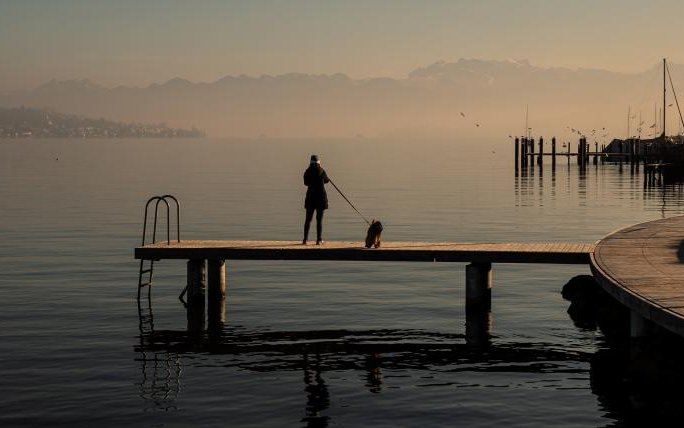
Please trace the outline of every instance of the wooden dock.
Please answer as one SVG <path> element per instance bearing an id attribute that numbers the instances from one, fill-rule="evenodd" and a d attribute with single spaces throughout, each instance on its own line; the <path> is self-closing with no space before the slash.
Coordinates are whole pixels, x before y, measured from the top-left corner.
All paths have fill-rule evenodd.
<path id="1" fill-rule="evenodd" d="M 652 322 L 684 337 L 684 216 L 670 218 L 634 225 L 618 231 L 608 236 L 599 242 L 591 258 L 591 268 L 595 277 L 606 291 L 631 310 L 631 330 L 633 336 L 647 336 Z"/>
<path id="2" fill-rule="evenodd" d="M 198 331 L 203 329 L 205 293 L 208 301 L 208 319 L 210 325 L 221 325 L 225 312 L 226 280 L 226 260 L 277 260 L 411 262 L 459 262 L 466 263 L 465 275 L 466 338 L 474 343 L 489 337 L 492 281 L 492 263 L 524 263 L 589 264 L 594 243 L 441 243 L 413 242 L 384 242 L 380 248 L 367 249 L 359 242 L 327 242 L 323 245 L 306 245 L 293 241 L 267 241 L 183 240 L 144 245 L 135 249 L 135 257 L 141 260 L 141 279 L 144 272 L 150 272 L 148 287 L 152 280 L 152 262 L 149 271 L 142 270 L 142 260 L 187 259 L 187 274 L 188 318 Z"/>
<path id="3" fill-rule="evenodd" d="M 185 240 L 178 242 L 149 244 L 135 249 L 135 259 L 177 259 L 234 260 L 323 260 L 346 261 L 393 261 L 487 263 L 541 263 L 564 264 L 588 264 L 594 247 L 594 243 L 561 243 L 557 242 L 537 243 L 452 243 L 406 242 L 383 242 L 381 247 L 376 249 L 367 249 L 359 242 L 326 241 L 322 246 L 310 244 L 306 246 L 297 241 L 246 241 L 224 240 Z"/>

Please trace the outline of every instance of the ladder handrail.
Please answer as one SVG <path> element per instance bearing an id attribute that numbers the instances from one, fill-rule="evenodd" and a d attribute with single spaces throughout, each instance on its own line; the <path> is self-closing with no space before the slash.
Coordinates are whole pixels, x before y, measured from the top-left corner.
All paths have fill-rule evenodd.
<path id="1" fill-rule="evenodd" d="M 167 199 L 172 199 L 176 205 L 177 235 L 176 240 L 180 243 L 180 205 L 177 199 L 172 195 L 166 194 L 162 196 L 154 196 L 148 199 L 145 205 L 143 230 L 142 239 L 142 245 L 145 245 L 147 223 L 149 207 L 152 202 L 156 200 L 155 207 L 153 229 L 152 243 L 156 243 L 156 231 L 158 216 L 158 211 L 159 203 L 163 201 L 167 209 L 167 244 L 170 244 L 170 225 L 171 221 L 170 216 L 170 207 Z"/>
<path id="2" fill-rule="evenodd" d="M 142 246 L 145 245 L 147 230 L 147 223 L 150 204 L 155 201 L 154 217 L 152 239 L 152 244 L 156 243 L 156 235 L 159 205 L 162 201 L 166 206 L 167 222 L 167 245 L 170 245 L 170 227 L 171 223 L 169 199 L 174 200 L 176 207 L 176 220 L 177 242 L 180 242 L 180 205 L 178 200 L 172 195 L 166 194 L 162 196 L 154 196 L 148 199 L 145 205 L 142 239 Z M 140 300 L 142 286 L 148 286 L 148 301 L 150 297 L 153 272 L 154 260 L 149 259 L 149 269 L 144 269 L 144 259 L 141 259 L 140 264 L 138 287 L 138 303 Z M 149 273 L 147 282 L 143 284 L 143 274 Z"/>
<path id="3" fill-rule="evenodd" d="M 154 221 L 152 240 L 152 243 L 156 243 L 156 231 L 158 216 L 158 210 L 159 204 L 162 200 L 165 204 L 167 209 L 167 245 L 170 244 L 170 236 L 169 232 L 170 228 L 169 224 L 170 222 L 170 208 L 168 202 L 162 198 L 158 198 L 155 204 Z"/>
<path id="4" fill-rule="evenodd" d="M 175 202 L 176 207 L 176 211 L 177 217 L 176 216 L 177 224 L 177 242 L 180 242 L 180 205 L 178 200 L 173 195 L 167 194 L 162 196 L 162 199 L 170 198 L 171 199 Z M 167 226 L 167 237 L 169 231 Z M 168 227 L 168 222 L 167 225 Z"/>

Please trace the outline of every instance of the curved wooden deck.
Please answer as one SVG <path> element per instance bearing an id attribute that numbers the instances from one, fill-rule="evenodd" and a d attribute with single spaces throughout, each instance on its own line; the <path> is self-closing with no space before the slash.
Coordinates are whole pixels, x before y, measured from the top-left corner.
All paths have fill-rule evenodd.
<path id="1" fill-rule="evenodd" d="M 604 289 L 636 314 L 684 337 L 684 215 L 635 225 L 620 230 L 609 235 L 598 243 L 591 257 L 591 268 L 594 275 Z"/>

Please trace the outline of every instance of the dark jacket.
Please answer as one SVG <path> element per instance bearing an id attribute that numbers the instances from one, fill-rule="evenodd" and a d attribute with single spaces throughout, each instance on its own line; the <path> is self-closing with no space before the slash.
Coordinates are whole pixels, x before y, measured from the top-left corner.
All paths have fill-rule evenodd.
<path id="1" fill-rule="evenodd" d="M 328 209 L 328 202 L 327 195 L 324 184 L 330 182 L 325 171 L 320 165 L 315 164 L 311 164 L 304 173 L 304 184 L 308 187 L 305 200 L 305 209 Z"/>

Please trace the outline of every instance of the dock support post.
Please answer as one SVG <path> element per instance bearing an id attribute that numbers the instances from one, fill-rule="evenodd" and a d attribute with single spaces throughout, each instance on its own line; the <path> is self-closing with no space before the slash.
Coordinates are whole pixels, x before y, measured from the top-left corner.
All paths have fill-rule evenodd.
<path id="1" fill-rule="evenodd" d="M 218 259 L 210 259 L 208 262 L 208 299 L 210 302 L 219 300 L 225 298 L 226 289 L 225 270 L 225 261 Z"/>
<path id="2" fill-rule="evenodd" d="M 466 342 L 472 345 L 481 345 L 486 344 L 490 337 L 491 319 L 491 298 L 492 278 L 491 263 L 471 263 L 466 266 Z"/>
<path id="3" fill-rule="evenodd" d="M 187 294 L 189 302 L 201 298 L 204 300 L 205 293 L 206 277 L 205 259 L 192 259 L 187 262 L 187 285 L 188 287 Z"/>
<path id="4" fill-rule="evenodd" d="M 649 321 L 644 318 L 639 314 L 635 311 L 631 310 L 630 313 L 630 338 L 642 338 L 650 335 L 650 330 L 651 326 Z"/>
<path id="5" fill-rule="evenodd" d="M 187 313 L 188 329 L 189 333 L 199 335 L 204 331 L 205 315 L 206 264 L 204 259 L 192 259 L 187 262 L 187 297 L 188 301 L 187 308 Z"/>
<path id="6" fill-rule="evenodd" d="M 491 263 L 471 263 L 466 266 L 466 307 L 471 307 L 478 306 L 491 308 L 491 298 L 492 278 Z"/>
<path id="7" fill-rule="evenodd" d="M 209 326 L 211 330 L 221 330 L 225 321 L 225 307 L 226 285 L 225 260 L 217 259 L 210 259 L 208 262 L 208 316 Z"/>
<path id="8" fill-rule="evenodd" d="M 556 138 L 554 137 L 553 136 L 551 141 L 552 143 L 552 169 L 555 169 L 556 163 Z"/>

